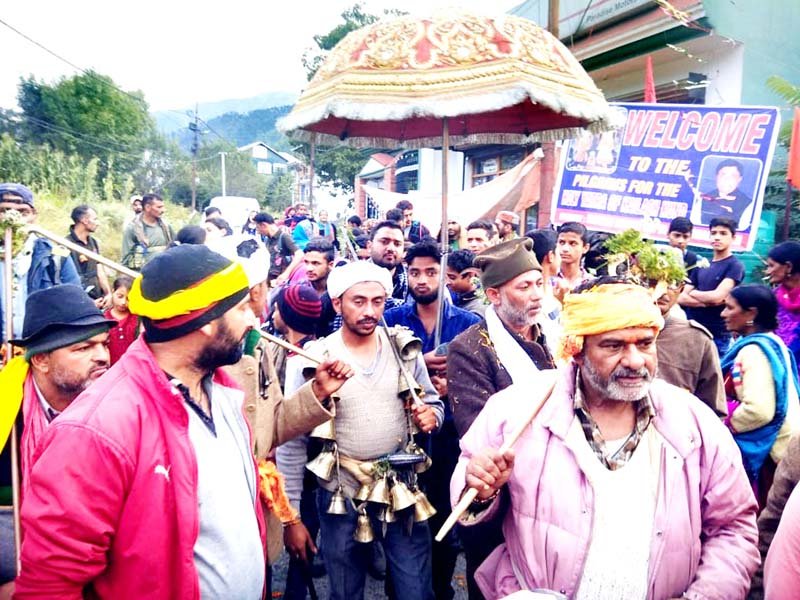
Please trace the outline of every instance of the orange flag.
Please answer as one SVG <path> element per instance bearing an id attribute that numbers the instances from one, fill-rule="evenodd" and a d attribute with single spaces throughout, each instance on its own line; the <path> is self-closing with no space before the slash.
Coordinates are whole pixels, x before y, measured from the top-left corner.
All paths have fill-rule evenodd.
<path id="1" fill-rule="evenodd" d="M 787 174 L 787 180 L 792 187 L 800 188 L 800 107 L 794 108 L 794 118 L 789 152 Z"/>
<path id="2" fill-rule="evenodd" d="M 652 59 L 650 55 L 646 57 L 645 73 L 644 96 L 644 102 L 649 103 L 657 103 L 654 79 Z"/>

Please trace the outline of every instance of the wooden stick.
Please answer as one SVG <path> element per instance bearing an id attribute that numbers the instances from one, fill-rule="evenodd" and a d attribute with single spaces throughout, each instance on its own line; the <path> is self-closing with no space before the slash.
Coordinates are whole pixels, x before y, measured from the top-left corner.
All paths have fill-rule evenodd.
<path id="1" fill-rule="evenodd" d="M 4 316 L 5 335 L 6 339 L 5 348 L 5 363 L 11 362 L 13 355 L 13 347 L 9 341 L 14 338 L 13 329 L 13 231 L 11 227 L 7 227 L 4 231 L 4 291 L 6 309 Z M 20 573 L 21 532 L 20 509 L 20 489 L 19 454 L 16 418 L 10 433 L 10 448 L 12 491 L 12 506 L 16 572 Z"/>
<path id="2" fill-rule="evenodd" d="M 134 279 L 139 276 L 138 272 L 130 269 L 114 261 L 72 242 L 67 239 L 54 234 L 34 224 L 24 226 L 26 230 L 48 239 L 59 245 L 61 245 L 72 251 L 74 251 L 110 268 L 119 273 L 129 276 Z"/>
<path id="3" fill-rule="evenodd" d="M 138 277 L 139 273 L 101 255 L 91 251 L 66 239 L 56 235 L 36 225 L 27 225 L 26 230 L 51 240 L 56 243 L 85 256 L 118 272 L 134 278 Z M 284 340 L 261 330 L 257 331 L 262 337 L 319 365 L 323 360 Z"/>
<path id="4" fill-rule="evenodd" d="M 301 348 L 281 338 L 268 333 L 262 330 L 258 329 L 258 332 L 261 337 L 298 355 L 318 365 L 322 364 L 325 360 L 313 355 Z"/>
<path id="5" fill-rule="evenodd" d="M 546 389 L 546 394 L 537 402 L 532 407 L 530 412 L 521 425 L 515 430 L 512 433 L 499 449 L 499 453 L 502 454 L 511 449 L 518 439 L 535 418 L 542 407 L 550 397 L 555 387 L 557 379 L 556 374 Z M 455 506 L 435 537 L 436 542 L 441 542 L 445 536 L 469 507 L 477 496 L 479 489 L 470 487 Z"/>

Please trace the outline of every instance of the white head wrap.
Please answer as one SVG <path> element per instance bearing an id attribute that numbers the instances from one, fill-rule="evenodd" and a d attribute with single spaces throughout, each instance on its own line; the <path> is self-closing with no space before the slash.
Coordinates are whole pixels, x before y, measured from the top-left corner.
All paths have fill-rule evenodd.
<path id="1" fill-rule="evenodd" d="M 212 250 L 222 255 L 230 260 L 241 264 L 247 276 L 249 287 L 252 288 L 266 280 L 269 272 L 270 258 L 269 252 L 261 242 L 250 236 L 234 235 L 220 238 L 211 241 L 206 245 Z M 248 256 L 239 256 L 239 246 L 246 241 L 251 241 L 257 243 L 257 249 Z"/>
<path id="2" fill-rule="evenodd" d="M 327 289 L 331 298 L 341 297 L 351 286 L 366 282 L 375 282 L 380 284 L 384 289 L 387 295 L 391 295 L 393 287 L 390 271 L 367 261 L 355 261 L 335 268 L 330 272 L 327 282 Z"/>

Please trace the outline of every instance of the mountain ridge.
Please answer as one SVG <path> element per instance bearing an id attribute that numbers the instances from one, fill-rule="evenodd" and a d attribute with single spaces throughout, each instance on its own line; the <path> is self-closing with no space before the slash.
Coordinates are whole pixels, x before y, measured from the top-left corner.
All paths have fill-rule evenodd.
<path id="1" fill-rule="evenodd" d="M 228 99 L 199 103 L 197 108 L 199 118 L 213 125 L 210 121 L 228 113 L 246 114 L 259 110 L 294 104 L 298 97 L 298 93 L 284 92 L 270 92 L 247 98 Z M 195 108 L 162 110 L 151 112 L 159 130 L 166 135 L 170 135 L 182 129 L 187 129 Z"/>

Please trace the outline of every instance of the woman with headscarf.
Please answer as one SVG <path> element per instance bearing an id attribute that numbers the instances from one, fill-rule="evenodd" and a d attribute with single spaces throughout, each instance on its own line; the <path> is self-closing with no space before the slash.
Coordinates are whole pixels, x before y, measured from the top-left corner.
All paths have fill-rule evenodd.
<path id="1" fill-rule="evenodd" d="M 728 416 L 725 421 L 741 451 L 745 469 L 758 499 L 759 506 L 763 507 L 777 464 L 785 454 L 788 443 L 794 433 L 800 432 L 800 407 L 798 403 L 798 391 L 797 368 L 793 356 L 779 337 L 774 333 L 778 326 L 777 316 L 778 304 L 770 289 L 762 285 L 742 285 L 733 289 L 727 298 L 721 315 L 729 331 L 739 336 L 721 361 L 728 401 Z"/>
<path id="2" fill-rule="evenodd" d="M 793 353 L 796 361 L 800 360 L 800 241 L 789 240 L 778 244 L 769 250 L 766 264 L 766 274 L 771 285 L 775 286 L 774 291 L 778 304 L 778 325 L 776 333 Z"/>

